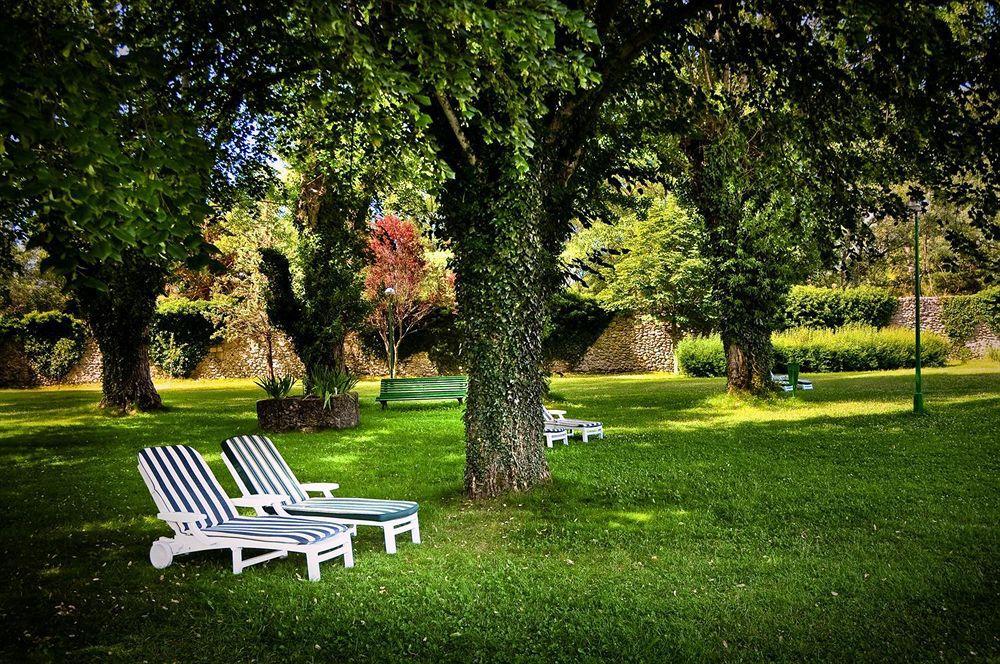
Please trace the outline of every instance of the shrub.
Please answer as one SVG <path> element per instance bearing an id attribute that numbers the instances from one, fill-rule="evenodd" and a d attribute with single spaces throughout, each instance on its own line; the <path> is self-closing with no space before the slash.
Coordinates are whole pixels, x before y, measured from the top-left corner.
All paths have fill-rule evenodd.
<path id="1" fill-rule="evenodd" d="M 980 292 L 979 297 L 981 301 L 981 311 L 982 319 L 995 334 L 1000 334 L 1000 286 L 996 286 Z"/>
<path id="2" fill-rule="evenodd" d="M 208 300 L 192 300 L 182 297 L 169 297 L 159 299 L 151 328 L 150 341 L 150 356 L 158 366 L 173 377 L 186 377 L 194 370 L 207 353 L 217 333 L 221 328 L 226 306 L 224 302 Z"/>
<path id="3" fill-rule="evenodd" d="M 913 333 L 905 328 L 890 328 L 878 329 L 871 326 L 849 325 L 837 330 L 798 328 L 774 334 L 772 338 L 776 366 L 785 366 L 790 362 L 798 362 L 803 372 L 820 372 L 882 370 L 913 367 L 915 363 L 915 347 Z M 725 376 L 725 356 L 720 338 L 715 335 L 710 337 L 685 339 L 678 346 L 678 360 L 683 371 L 690 376 Z M 944 366 L 949 350 L 948 341 L 940 335 L 925 331 L 922 335 L 922 366 Z"/>
<path id="4" fill-rule="evenodd" d="M 677 348 L 677 358 L 680 369 L 687 375 L 697 377 L 726 376 L 726 360 L 723 345 L 719 334 L 705 337 L 688 337 L 680 341 Z"/>
<path id="5" fill-rule="evenodd" d="M 17 318 L 0 315 L 0 343 L 18 338 L 21 331 L 21 327 L 20 320 Z"/>
<path id="6" fill-rule="evenodd" d="M 912 367 L 915 363 L 915 347 L 913 333 L 903 328 L 878 329 L 871 326 L 849 325 L 835 331 L 800 328 L 776 334 L 772 338 L 774 346 L 776 364 L 785 365 L 790 362 L 798 362 L 804 372 L 818 372 L 882 370 Z M 946 338 L 931 332 L 923 332 L 922 337 L 922 365 L 927 366 L 943 366 L 948 356 L 949 348 Z"/>
<path id="7" fill-rule="evenodd" d="M 583 296 L 570 291 L 562 291 L 555 294 L 549 302 L 549 318 L 543 334 L 543 350 L 546 360 L 561 359 L 571 364 L 580 360 L 586 351 L 604 331 L 612 319 L 612 315 L 604 309 L 592 298 Z"/>
<path id="8" fill-rule="evenodd" d="M 1000 347 L 992 347 L 987 350 L 986 356 L 988 359 L 994 362 L 1000 363 Z"/>
<path id="9" fill-rule="evenodd" d="M 977 327 L 983 320 L 984 309 L 983 302 L 978 295 L 959 295 L 942 298 L 941 305 L 941 318 L 945 331 L 949 338 L 956 347 L 964 346 L 975 334 Z"/>
<path id="10" fill-rule="evenodd" d="M 67 314 L 56 311 L 27 313 L 16 326 L 8 326 L 9 333 L 15 333 L 21 338 L 25 352 L 32 367 L 39 375 L 51 380 L 57 380 L 65 376 L 84 354 L 85 326 L 81 321 Z"/>
<path id="11" fill-rule="evenodd" d="M 898 306 L 898 299 L 886 290 L 870 287 L 862 287 L 842 290 L 809 286 L 796 286 L 791 289 L 787 301 L 785 326 L 789 328 L 799 327 L 820 328 L 838 328 L 846 324 L 868 325 L 880 328 L 888 325 Z"/>

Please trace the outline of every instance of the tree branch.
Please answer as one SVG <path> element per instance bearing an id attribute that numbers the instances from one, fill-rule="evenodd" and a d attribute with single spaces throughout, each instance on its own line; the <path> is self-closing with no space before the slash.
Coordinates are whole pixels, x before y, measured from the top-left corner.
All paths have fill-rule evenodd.
<path id="1" fill-rule="evenodd" d="M 447 99 L 439 90 L 434 90 L 434 97 L 446 119 L 457 141 L 466 160 L 470 166 L 475 167 L 478 162 L 470 144 L 462 129 L 459 120 Z"/>

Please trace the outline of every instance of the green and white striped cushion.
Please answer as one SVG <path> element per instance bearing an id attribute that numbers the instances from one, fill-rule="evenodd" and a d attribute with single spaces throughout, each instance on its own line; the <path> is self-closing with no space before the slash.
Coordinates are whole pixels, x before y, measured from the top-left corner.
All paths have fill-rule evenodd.
<path id="1" fill-rule="evenodd" d="M 285 510 L 290 514 L 304 516 L 320 516 L 334 519 L 339 518 L 361 521 L 371 521 L 380 522 L 391 521 L 415 514 L 418 510 L 418 503 L 414 502 L 360 498 L 338 498 L 311 498 L 305 501 L 285 506 Z"/>

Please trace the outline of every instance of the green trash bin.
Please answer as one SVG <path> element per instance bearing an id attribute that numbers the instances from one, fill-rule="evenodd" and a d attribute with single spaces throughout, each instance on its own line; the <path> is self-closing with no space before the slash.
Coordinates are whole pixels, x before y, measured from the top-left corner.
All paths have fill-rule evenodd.
<path id="1" fill-rule="evenodd" d="M 789 362 L 787 366 L 788 372 L 788 379 L 791 386 L 793 395 L 796 393 L 800 366 L 798 362 Z"/>

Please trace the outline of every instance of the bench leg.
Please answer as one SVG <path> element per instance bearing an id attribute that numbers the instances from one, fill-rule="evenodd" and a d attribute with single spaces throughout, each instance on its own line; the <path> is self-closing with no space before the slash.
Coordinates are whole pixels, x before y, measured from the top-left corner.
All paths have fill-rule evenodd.
<path id="1" fill-rule="evenodd" d="M 419 522 L 417 517 L 415 516 L 413 526 L 411 532 L 411 541 L 416 544 L 420 544 L 421 542 L 419 526 Z"/>
<path id="2" fill-rule="evenodd" d="M 382 410 L 386 410 L 387 406 L 387 402 L 385 401 L 380 401 L 381 407 Z"/>

